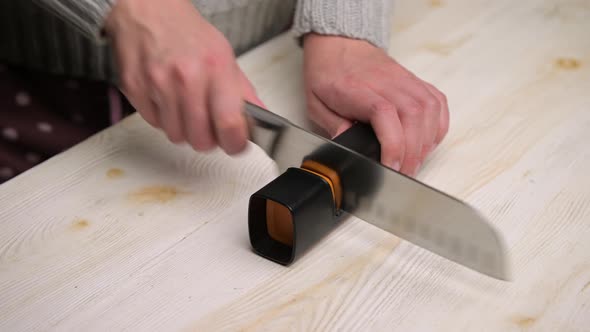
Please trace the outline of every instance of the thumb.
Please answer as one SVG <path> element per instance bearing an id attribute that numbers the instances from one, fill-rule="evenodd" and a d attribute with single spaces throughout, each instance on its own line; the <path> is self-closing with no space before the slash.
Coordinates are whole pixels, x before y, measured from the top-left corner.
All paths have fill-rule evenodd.
<path id="1" fill-rule="evenodd" d="M 352 126 L 352 122 L 333 111 L 328 107 L 312 92 L 309 94 L 308 101 L 308 111 L 311 121 L 313 122 L 326 132 L 332 138 L 334 138 L 348 129 Z"/>
<path id="2" fill-rule="evenodd" d="M 240 73 L 240 83 L 242 92 L 242 96 L 245 100 L 262 108 L 267 109 L 266 105 L 260 99 L 257 95 L 256 91 L 253 85 L 250 81 L 241 70 Z"/>

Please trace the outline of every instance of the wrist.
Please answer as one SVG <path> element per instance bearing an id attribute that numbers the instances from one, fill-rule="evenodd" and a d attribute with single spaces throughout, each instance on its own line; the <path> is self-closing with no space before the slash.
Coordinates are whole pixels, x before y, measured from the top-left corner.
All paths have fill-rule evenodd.
<path id="1" fill-rule="evenodd" d="M 304 46 L 307 44 L 311 43 L 318 38 L 322 37 L 322 35 L 312 32 L 310 32 L 305 34 L 301 37 L 302 39 L 302 45 Z"/>
<path id="2" fill-rule="evenodd" d="M 302 36 L 302 45 L 305 49 L 306 45 L 308 48 L 313 47 L 320 44 L 328 43 L 336 41 L 336 42 L 341 39 L 343 39 L 343 37 L 331 35 L 326 35 L 313 32 L 309 32 Z"/>
<path id="3" fill-rule="evenodd" d="M 328 60 L 327 58 L 342 57 L 342 56 L 353 55 L 356 57 L 361 57 L 373 54 L 376 50 L 383 51 L 366 40 L 350 38 L 349 37 L 333 35 L 325 35 L 313 33 L 309 33 L 303 36 L 303 44 L 304 58 L 308 61 L 317 59 Z"/>
<path id="4" fill-rule="evenodd" d="M 145 0 L 110 0 L 114 3 L 110 11 L 105 18 L 102 30 L 105 36 L 109 37 L 113 37 L 120 31 L 122 27 L 134 24 L 148 28 L 152 25 L 147 22 L 161 21 L 164 13 L 171 12 L 186 11 L 189 7 L 200 19 L 201 17 L 199 12 L 194 6 L 190 0 L 151 0 L 147 5 Z"/>
<path id="5" fill-rule="evenodd" d="M 119 24 L 119 18 L 122 14 L 121 12 L 125 11 L 125 7 L 127 7 L 129 2 L 131 2 L 134 0 L 117 0 L 113 1 L 113 5 L 108 13 L 105 17 L 104 23 L 102 27 L 101 32 L 104 37 L 110 37 L 114 36 Z"/>
<path id="6" fill-rule="evenodd" d="M 372 44 L 365 40 L 352 38 L 344 36 L 332 35 L 327 35 L 311 32 L 302 36 L 303 47 L 307 46 L 310 47 L 314 47 L 317 45 L 344 46 L 350 45 L 361 46 L 369 46 L 374 47 Z"/>

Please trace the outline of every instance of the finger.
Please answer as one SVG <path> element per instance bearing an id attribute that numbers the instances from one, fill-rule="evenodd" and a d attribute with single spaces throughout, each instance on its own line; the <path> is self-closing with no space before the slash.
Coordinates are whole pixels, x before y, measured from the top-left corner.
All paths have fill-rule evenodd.
<path id="1" fill-rule="evenodd" d="M 142 61 L 138 57 L 135 52 L 128 52 L 128 47 L 120 47 L 118 40 L 115 40 L 116 44 L 115 48 L 115 52 L 119 67 L 122 68 L 120 82 L 120 90 L 125 96 L 130 103 L 146 121 L 153 127 L 160 128 L 160 122 L 156 112 L 157 110 L 145 92 L 149 90 L 146 85 L 147 79 L 143 70 L 141 70 Z"/>
<path id="2" fill-rule="evenodd" d="M 352 122 L 329 109 L 312 91 L 307 99 L 308 111 L 311 119 L 314 123 L 327 132 L 330 137 L 333 138 L 339 135 L 352 126 Z"/>
<path id="3" fill-rule="evenodd" d="M 245 117 L 242 111 L 244 105 L 241 93 L 240 76 L 236 71 L 223 68 L 212 77 L 208 98 L 208 104 L 213 124 L 215 136 L 220 146 L 227 154 L 232 155 L 241 152 L 245 149 L 247 142 L 247 125 Z"/>
<path id="4" fill-rule="evenodd" d="M 184 130 L 181 124 L 179 105 L 176 95 L 179 91 L 175 88 L 179 85 L 173 79 L 172 71 L 159 65 L 157 65 L 146 68 L 151 86 L 151 91 L 150 95 L 159 112 L 159 119 L 162 128 L 173 143 L 179 143 L 184 141 Z"/>
<path id="5" fill-rule="evenodd" d="M 141 114 L 145 121 L 155 128 L 162 129 L 162 125 L 157 111 L 158 109 L 155 103 L 151 101 L 146 101 L 145 104 L 140 104 L 143 110 L 143 113 Z"/>
<path id="6" fill-rule="evenodd" d="M 437 135 L 439 131 L 439 127 L 441 110 L 441 106 L 437 97 L 432 93 L 431 93 L 422 80 L 416 78 L 415 85 L 409 85 L 404 89 L 407 94 L 413 97 L 414 101 L 417 102 L 422 111 L 422 116 L 423 122 L 421 160 L 425 159 L 428 154 L 434 149 L 435 141 Z"/>
<path id="7" fill-rule="evenodd" d="M 387 106 L 379 111 L 375 112 L 371 120 L 371 124 L 374 129 L 376 135 L 381 143 L 381 163 L 397 171 L 401 171 L 401 162 L 403 161 L 405 152 L 404 131 L 398 116 L 398 112 L 392 104 L 388 104 L 392 106 Z"/>
<path id="8" fill-rule="evenodd" d="M 146 84 L 138 83 L 133 87 L 131 89 L 127 83 L 126 87 L 122 87 L 121 91 L 125 96 L 129 102 L 137 111 L 145 121 L 153 127 L 160 129 L 161 125 L 157 111 L 157 107 L 153 101 L 149 99 L 145 93 L 141 93 L 141 91 L 148 91 Z M 133 72 L 139 72 L 138 70 Z"/>
<path id="9" fill-rule="evenodd" d="M 441 106 L 441 110 L 439 118 L 438 128 L 436 136 L 434 141 L 435 147 L 442 141 L 448 132 L 449 128 L 449 120 L 450 116 L 449 112 L 448 103 L 446 96 L 439 90 L 431 84 L 427 82 L 424 82 L 426 86 L 429 90 L 438 100 Z"/>
<path id="10" fill-rule="evenodd" d="M 407 95 L 399 93 L 395 99 L 395 104 L 398 109 L 398 112 L 405 137 L 405 152 L 403 164 L 401 169 L 402 173 L 414 176 L 416 175 L 423 161 L 422 157 L 424 134 L 424 121 L 423 110 L 419 103 Z"/>
<path id="11" fill-rule="evenodd" d="M 332 109 L 336 110 L 339 114 L 345 114 L 352 119 L 366 122 L 370 122 L 381 145 L 381 162 L 385 165 L 399 171 L 404 160 L 406 151 L 406 146 L 404 134 L 398 113 L 398 109 L 389 101 L 367 87 L 361 86 L 347 88 L 343 87 L 338 87 L 330 91 L 325 91 L 328 106 Z"/>
<path id="12" fill-rule="evenodd" d="M 183 130 L 187 141 L 196 151 L 204 152 L 213 149 L 217 144 L 212 127 L 212 123 L 207 104 L 207 77 L 201 72 L 196 64 L 187 65 L 185 69 L 176 73 L 178 82 L 178 87 L 180 94 L 180 101 L 179 105 L 182 121 Z M 189 77 L 195 77 L 192 81 Z"/>
<path id="13" fill-rule="evenodd" d="M 241 89 L 243 98 L 247 101 L 260 107 L 264 109 L 267 109 L 266 105 L 260 99 L 257 94 L 256 90 L 253 85 L 250 81 L 242 71 L 238 69 L 239 71 Z"/>

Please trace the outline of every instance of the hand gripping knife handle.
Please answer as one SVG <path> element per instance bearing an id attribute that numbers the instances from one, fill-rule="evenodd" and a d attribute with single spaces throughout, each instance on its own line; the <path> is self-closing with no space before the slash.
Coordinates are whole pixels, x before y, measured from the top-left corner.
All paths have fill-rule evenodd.
<path id="1" fill-rule="evenodd" d="M 261 256 L 283 265 L 289 265 L 338 225 L 345 215 L 342 210 L 343 204 L 347 204 L 345 211 L 354 211 L 354 204 L 364 196 L 370 194 L 379 183 L 379 174 L 372 174 L 341 154 L 336 153 L 328 144 L 312 152 L 303 159 L 300 167 L 291 167 L 279 176 L 251 196 L 249 202 L 248 221 L 250 242 L 255 252 Z M 380 144 L 369 124 L 357 123 L 333 140 L 335 142 L 379 162 L 380 158 Z M 343 192 L 354 192 L 358 197 L 343 199 Z"/>

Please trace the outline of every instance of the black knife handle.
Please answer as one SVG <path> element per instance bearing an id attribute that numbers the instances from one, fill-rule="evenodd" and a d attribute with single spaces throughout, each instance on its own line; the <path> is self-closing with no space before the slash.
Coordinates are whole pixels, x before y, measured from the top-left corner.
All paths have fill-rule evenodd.
<path id="1" fill-rule="evenodd" d="M 365 156 L 375 161 L 380 162 L 381 147 L 379 142 L 371 125 L 365 123 L 357 122 L 351 127 L 333 139 L 334 142 L 339 144 Z"/>
<path id="2" fill-rule="evenodd" d="M 354 155 L 341 153 L 341 148 L 330 144 L 324 144 L 305 157 L 302 166 L 304 168 L 314 170 L 320 173 L 326 168 L 335 172 L 338 176 L 342 191 L 340 197 L 343 199 L 337 205 L 342 209 L 350 212 L 354 211 L 362 199 L 369 196 L 379 189 L 379 185 L 381 181 L 382 174 L 381 170 L 375 171 L 375 168 L 366 163 L 360 162 L 360 159 Z M 357 123 L 334 139 L 333 141 L 370 159 L 378 163 L 380 162 L 380 144 L 372 128 L 369 124 L 361 123 Z M 315 162 L 310 167 L 309 161 Z M 318 164 L 322 167 L 313 167 Z"/>

